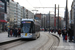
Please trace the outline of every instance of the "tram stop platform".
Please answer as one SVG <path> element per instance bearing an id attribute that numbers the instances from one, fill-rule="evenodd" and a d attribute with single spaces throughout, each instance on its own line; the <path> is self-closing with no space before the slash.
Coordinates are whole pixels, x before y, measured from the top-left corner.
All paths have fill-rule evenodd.
<path id="1" fill-rule="evenodd" d="M 11 42 L 17 40 L 21 39 L 19 38 L 21 37 L 8 37 L 8 32 L 1 32 L 0 35 L 0 44 Z"/>
<path id="2" fill-rule="evenodd" d="M 71 42 L 70 43 L 67 37 L 67 41 L 63 41 L 63 39 L 62 35 L 59 37 L 58 33 L 49 33 L 52 34 L 58 37 L 60 41 L 59 46 L 55 46 L 53 47 L 58 49 L 56 50 L 75 50 L 75 43 Z"/>

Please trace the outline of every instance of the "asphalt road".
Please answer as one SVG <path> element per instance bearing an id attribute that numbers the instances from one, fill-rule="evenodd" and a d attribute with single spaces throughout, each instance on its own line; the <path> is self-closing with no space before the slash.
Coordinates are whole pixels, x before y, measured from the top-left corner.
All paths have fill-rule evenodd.
<path id="1" fill-rule="evenodd" d="M 54 36 L 53 36 L 47 32 L 40 32 L 40 38 L 39 38 L 36 40 L 21 40 L 7 44 L 0 46 L 0 50 L 55 50 L 57 49 L 52 47 L 56 45 L 57 46 L 58 45 L 58 41 L 60 41 Z"/>

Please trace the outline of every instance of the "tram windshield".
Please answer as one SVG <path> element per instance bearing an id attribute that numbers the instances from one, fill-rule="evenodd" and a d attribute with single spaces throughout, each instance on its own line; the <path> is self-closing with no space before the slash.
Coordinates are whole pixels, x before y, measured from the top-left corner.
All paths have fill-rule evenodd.
<path id="1" fill-rule="evenodd" d="M 21 32 L 24 33 L 30 33 L 31 31 L 31 22 L 24 22 L 26 21 L 22 22 Z"/>

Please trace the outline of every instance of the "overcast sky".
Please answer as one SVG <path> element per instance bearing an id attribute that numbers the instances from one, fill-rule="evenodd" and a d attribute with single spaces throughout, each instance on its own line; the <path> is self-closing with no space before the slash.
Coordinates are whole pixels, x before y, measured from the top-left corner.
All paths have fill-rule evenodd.
<path id="1" fill-rule="evenodd" d="M 54 7 L 56 3 L 57 8 L 59 3 L 59 7 L 64 7 L 64 8 L 60 8 L 60 16 L 62 16 L 63 18 L 64 14 L 65 7 L 66 5 L 66 0 L 14 0 L 15 2 L 19 2 L 20 5 L 23 6 L 34 13 L 36 12 L 34 12 L 31 10 L 35 10 L 35 9 L 35 8 L 32 7 L 36 7 Z M 36 10 L 39 10 L 37 13 L 48 13 L 50 11 L 51 14 L 54 14 L 54 8 L 38 8 L 40 9 L 37 8 L 36 9 Z M 68 0 L 68 9 L 70 12 L 72 1 L 74 0 Z M 57 11 L 58 13 L 58 10 Z"/>

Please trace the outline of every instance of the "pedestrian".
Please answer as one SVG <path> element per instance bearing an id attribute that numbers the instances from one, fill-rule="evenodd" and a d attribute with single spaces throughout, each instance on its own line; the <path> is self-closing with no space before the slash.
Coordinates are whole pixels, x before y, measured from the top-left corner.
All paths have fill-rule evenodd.
<path id="1" fill-rule="evenodd" d="M 61 34 L 61 30 L 59 28 L 58 32 L 59 38 Z"/>
<path id="2" fill-rule="evenodd" d="M 19 27 L 18 31 L 18 35 L 20 38 L 21 29 Z"/>
<path id="3" fill-rule="evenodd" d="M 12 30 L 10 26 L 8 29 L 8 37 L 10 37 L 10 30 Z"/>
<path id="4" fill-rule="evenodd" d="M 69 42 L 72 42 L 73 38 L 73 33 L 72 29 L 69 28 L 68 33 L 69 38 Z"/>
<path id="5" fill-rule="evenodd" d="M 8 38 L 10 35 L 10 28 L 8 28 Z"/>
<path id="6" fill-rule="evenodd" d="M 10 34 L 12 38 L 12 30 L 10 30 Z"/>
<path id="7" fill-rule="evenodd" d="M 15 36 L 14 33 L 14 28 L 12 28 L 12 35 Z"/>
<path id="8" fill-rule="evenodd" d="M 67 40 L 67 32 L 65 28 L 63 31 L 62 29 L 62 32 L 63 40 Z"/>
<path id="9" fill-rule="evenodd" d="M 17 31 L 18 33 L 17 28 L 16 29 L 15 27 L 14 32 L 15 37 L 17 37 Z"/>

